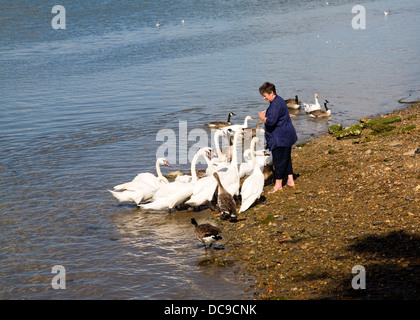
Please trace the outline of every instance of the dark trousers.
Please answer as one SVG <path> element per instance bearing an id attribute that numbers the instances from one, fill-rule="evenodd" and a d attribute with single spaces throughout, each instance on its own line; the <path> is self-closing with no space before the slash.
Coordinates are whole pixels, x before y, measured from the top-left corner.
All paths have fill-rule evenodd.
<path id="1" fill-rule="evenodd" d="M 292 162 L 291 157 L 291 147 L 277 147 L 271 151 L 273 160 L 274 170 L 274 179 L 278 180 L 282 179 L 283 186 L 287 181 L 288 175 L 293 174 Z"/>

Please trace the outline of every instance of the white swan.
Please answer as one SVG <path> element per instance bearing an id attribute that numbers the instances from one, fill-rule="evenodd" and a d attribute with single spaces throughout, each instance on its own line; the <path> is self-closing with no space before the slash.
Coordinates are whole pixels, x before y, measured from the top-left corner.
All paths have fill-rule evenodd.
<path id="1" fill-rule="evenodd" d="M 246 116 L 242 125 L 241 124 L 231 125 L 223 128 L 224 131 L 226 132 L 230 129 L 236 132 L 237 130 L 247 128 L 248 126 L 248 121 L 254 119 L 250 116 Z"/>
<path id="2" fill-rule="evenodd" d="M 251 143 L 251 148 L 244 151 L 244 158 L 245 162 L 241 163 L 239 167 L 239 177 L 241 178 L 252 173 L 254 167 L 252 153 L 252 145 Z M 257 150 L 256 152 L 255 150 L 256 156 L 256 160 L 258 165 L 261 169 L 267 164 L 271 162 L 272 162 L 272 158 L 270 154 L 269 154 L 264 150 Z"/>
<path id="3" fill-rule="evenodd" d="M 318 94 L 315 94 L 315 104 L 306 104 L 304 103 L 303 105 L 306 113 L 310 113 L 311 111 L 320 110 L 321 110 L 321 106 L 318 101 Z"/>
<path id="4" fill-rule="evenodd" d="M 199 206 L 209 202 L 211 208 L 213 209 L 211 202 L 217 187 L 217 181 L 213 175 L 216 170 L 211 162 L 206 158 L 205 158 L 208 166 L 207 170 L 211 174 L 198 180 L 193 184 L 193 192 L 189 200 L 185 202 L 187 204 L 191 206 Z"/>
<path id="5" fill-rule="evenodd" d="M 206 154 L 210 148 L 206 147 L 198 150 L 193 159 L 191 165 L 192 181 L 189 183 L 174 181 L 167 184 L 162 185 L 159 189 L 154 195 L 151 202 L 147 204 L 140 205 L 141 209 L 152 210 L 162 210 L 169 209 L 169 211 L 186 200 L 192 195 L 193 191 L 193 184 L 197 181 L 196 168 L 196 163 L 199 157 Z"/>
<path id="6" fill-rule="evenodd" d="M 227 138 L 226 134 L 223 129 L 219 129 L 215 131 L 214 136 L 214 144 L 216 151 L 216 157 L 212 157 L 211 162 L 212 165 L 216 171 L 218 171 L 228 167 L 230 163 L 229 158 L 226 154 L 223 153 L 220 147 L 219 143 L 219 139 L 221 136 Z M 210 171 L 210 166 L 208 166 L 206 170 L 206 176 L 214 174 L 212 173 L 214 172 Z"/>
<path id="7" fill-rule="evenodd" d="M 215 131 L 214 136 L 214 142 L 216 150 L 217 156 L 217 157 L 212 158 L 212 163 L 224 163 L 228 161 L 228 155 L 224 154 L 221 149 L 219 143 L 219 137 L 224 137 L 227 139 L 228 139 L 225 131 L 221 129 L 219 129 Z"/>
<path id="8" fill-rule="evenodd" d="M 219 176 L 224 187 L 231 195 L 239 195 L 240 181 L 238 168 L 237 151 L 237 145 L 240 134 L 241 135 L 243 130 L 236 130 L 234 137 L 233 145 L 232 160 L 229 166 L 227 171 L 219 172 Z"/>
<path id="9" fill-rule="evenodd" d="M 160 167 L 163 164 L 167 166 L 170 166 L 165 158 L 158 158 L 155 165 L 157 174 L 157 176 L 147 172 L 138 174 L 132 181 L 114 186 L 114 190 L 134 190 L 138 189 L 142 187 L 141 183 L 146 183 L 151 185 L 157 188 L 163 183 L 168 183 L 168 181 L 162 174 Z M 137 187 L 138 182 L 141 184 Z"/>
<path id="10" fill-rule="evenodd" d="M 136 185 L 136 189 L 131 190 L 127 189 L 122 191 L 117 191 L 107 190 L 120 202 L 134 202 L 139 206 L 140 202 L 150 200 L 158 189 L 158 188 L 149 184 L 143 182 L 138 182 Z"/>
<path id="11" fill-rule="evenodd" d="M 239 213 L 246 211 L 256 200 L 260 198 L 262 191 L 263 193 L 264 181 L 264 176 L 259 165 L 256 160 L 256 153 L 254 148 L 259 139 L 258 137 L 254 137 L 251 142 L 252 142 L 252 153 L 251 153 L 253 164 L 253 171 L 251 175 L 246 179 L 242 185 L 241 191 L 242 203 L 240 208 Z"/>

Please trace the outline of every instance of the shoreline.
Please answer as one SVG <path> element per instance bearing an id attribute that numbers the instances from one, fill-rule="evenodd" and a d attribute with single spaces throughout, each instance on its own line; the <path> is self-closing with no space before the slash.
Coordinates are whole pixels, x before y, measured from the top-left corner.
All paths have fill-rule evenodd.
<path id="1" fill-rule="evenodd" d="M 272 194 L 266 193 L 272 186 L 265 186 L 259 202 L 238 217 L 238 223 L 220 223 L 225 237 L 225 249 L 220 254 L 219 260 L 232 261 L 242 266 L 238 279 L 251 278 L 256 281 L 243 289 L 247 292 L 251 290 L 255 299 L 275 299 L 298 300 L 323 299 L 419 299 L 420 259 L 417 253 L 420 246 L 420 224 L 419 217 L 420 197 L 420 144 L 420 103 L 378 117 L 362 118 L 361 122 L 350 127 L 355 130 L 342 137 L 336 133 L 328 133 L 297 145 L 292 154 L 294 172 L 300 176 L 296 179 L 296 190 L 290 189 Z M 352 272 L 354 266 L 361 266 L 365 269 L 366 289 L 353 290 L 352 279 L 358 274 Z"/>

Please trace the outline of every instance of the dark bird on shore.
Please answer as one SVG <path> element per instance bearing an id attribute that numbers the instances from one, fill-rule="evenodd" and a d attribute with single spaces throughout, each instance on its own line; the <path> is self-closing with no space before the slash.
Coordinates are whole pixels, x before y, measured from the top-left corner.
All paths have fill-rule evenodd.
<path id="1" fill-rule="evenodd" d="M 329 117 L 331 115 L 331 111 L 327 106 L 328 100 L 325 100 L 324 103 L 325 111 L 323 110 L 315 110 L 310 112 L 309 115 L 312 117 L 320 118 L 321 117 Z"/>
<path id="2" fill-rule="evenodd" d="M 222 237 L 218 234 L 220 233 L 220 229 L 208 223 L 202 224 L 198 224 L 196 220 L 192 217 L 191 222 L 195 227 L 194 231 L 197 238 L 205 245 L 205 249 L 207 245 L 210 248 L 213 243 L 217 241 L 222 239 Z"/>
<path id="3" fill-rule="evenodd" d="M 211 121 L 208 125 L 208 127 L 213 128 L 218 128 L 225 127 L 231 125 L 231 117 L 235 115 L 233 112 L 230 112 L 228 115 L 227 122 L 218 121 L 212 122 Z"/>
<path id="4" fill-rule="evenodd" d="M 236 203 L 233 197 L 223 186 L 220 180 L 219 176 L 217 172 L 216 172 L 212 174 L 216 178 L 218 185 L 219 190 L 218 191 L 218 195 L 217 199 L 218 205 L 220 211 L 222 220 L 228 220 L 231 222 L 237 222 Z"/>
<path id="5" fill-rule="evenodd" d="M 293 98 L 285 100 L 286 103 L 288 108 L 295 109 L 299 109 L 301 105 L 301 101 L 298 100 L 298 96 L 296 95 L 294 99 Z"/>

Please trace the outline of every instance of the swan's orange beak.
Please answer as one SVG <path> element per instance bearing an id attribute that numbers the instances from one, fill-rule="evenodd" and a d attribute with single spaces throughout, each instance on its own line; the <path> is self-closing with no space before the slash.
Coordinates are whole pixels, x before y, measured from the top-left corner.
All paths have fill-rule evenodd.
<path id="1" fill-rule="evenodd" d="M 254 120 L 251 116 L 250 120 Z"/>
<path id="2" fill-rule="evenodd" d="M 165 160 L 164 164 L 169 167 L 170 167 L 170 164 L 166 161 Z"/>
<path id="3" fill-rule="evenodd" d="M 316 98 L 320 97 L 317 95 L 319 94 L 314 95 L 316 96 Z"/>

